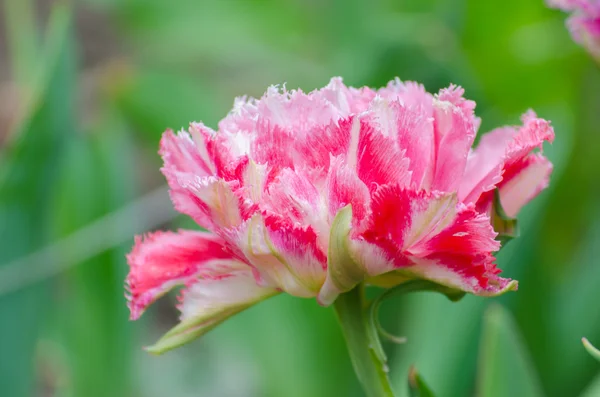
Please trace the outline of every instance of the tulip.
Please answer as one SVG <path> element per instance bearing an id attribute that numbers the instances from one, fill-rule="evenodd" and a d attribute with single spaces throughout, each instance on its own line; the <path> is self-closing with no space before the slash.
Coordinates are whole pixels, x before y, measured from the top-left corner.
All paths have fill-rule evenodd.
<path id="1" fill-rule="evenodd" d="M 451 86 L 432 96 L 419 84 L 395 80 L 380 89 L 346 87 L 340 78 L 334 78 L 324 88 L 308 93 L 270 87 L 261 99 L 237 98 L 231 112 L 219 123 L 218 132 L 200 123 L 192 123 L 186 132 L 165 131 L 159 146 L 174 208 L 192 218 L 204 231 L 159 232 L 136 238 L 135 245 L 128 257 L 130 272 L 127 278 L 128 301 L 132 319 L 137 319 L 152 302 L 175 286 L 185 286 L 180 297 L 181 322 L 148 350 L 160 353 L 200 336 L 234 314 L 281 292 L 304 298 L 315 298 L 323 306 L 334 304 L 348 340 L 355 367 L 371 357 L 356 345 L 370 343 L 362 308 L 364 284 L 388 288 L 405 285 L 492 297 L 517 288 L 517 282 L 500 276 L 493 254 L 502 247 L 492 221 L 500 208 L 507 217 L 515 217 L 521 208 L 547 186 L 553 165 L 542 155 L 542 143 L 555 138 L 550 124 L 530 111 L 523 116 L 521 126 L 498 128 L 483 136 L 477 147 L 471 148 L 481 120 L 474 116 L 475 102 L 465 99 L 461 87 Z M 357 369 L 364 386 L 375 377 L 386 378 L 382 368 Z M 387 385 L 370 395 L 390 395 Z"/>

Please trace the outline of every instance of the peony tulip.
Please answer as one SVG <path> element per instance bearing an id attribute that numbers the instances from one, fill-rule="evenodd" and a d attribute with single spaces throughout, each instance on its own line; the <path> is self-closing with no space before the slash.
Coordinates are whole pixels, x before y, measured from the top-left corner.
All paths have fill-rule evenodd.
<path id="1" fill-rule="evenodd" d="M 219 123 L 218 132 L 200 123 L 192 123 L 187 131 L 165 132 L 159 145 L 174 207 L 208 231 L 155 232 L 138 238 L 128 258 L 130 272 L 127 278 L 128 302 L 132 319 L 137 319 L 150 304 L 175 286 L 185 286 L 180 296 L 181 322 L 150 350 L 160 352 L 182 344 L 201 335 L 234 314 L 281 292 L 304 298 L 316 298 L 321 305 L 331 305 L 339 296 L 363 283 L 389 287 L 411 280 L 428 280 L 450 289 L 485 296 L 497 295 L 516 288 L 516 282 L 500 276 L 493 254 L 501 248 L 491 221 L 497 193 L 504 212 L 511 217 L 548 185 L 552 165 L 542 154 L 542 143 L 555 138 L 550 124 L 530 111 L 523 116 L 521 127 L 501 127 L 484 135 L 477 146 L 472 147 L 480 122 L 474 113 L 475 103 L 464 98 L 462 89 L 453 85 L 432 96 L 421 85 L 394 80 L 380 90 L 346 87 L 340 78 L 334 78 L 324 88 L 308 93 L 270 87 L 261 99 L 237 98 L 231 112 Z"/>

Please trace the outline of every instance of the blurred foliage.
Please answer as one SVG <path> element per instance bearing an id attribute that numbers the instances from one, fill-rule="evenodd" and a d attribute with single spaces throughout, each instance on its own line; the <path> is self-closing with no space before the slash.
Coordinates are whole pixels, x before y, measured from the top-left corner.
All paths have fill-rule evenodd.
<path id="1" fill-rule="evenodd" d="M 484 321 L 479 356 L 479 365 L 477 377 L 478 389 L 478 396 L 487 397 L 516 395 L 537 396 L 543 396 L 536 373 L 531 363 L 526 348 L 522 343 L 519 333 L 508 313 L 500 306 L 490 305 L 484 315 Z"/>
<path id="2" fill-rule="evenodd" d="M 453 82 L 466 88 L 467 96 L 477 101 L 483 132 L 499 125 L 517 123 L 519 114 L 531 107 L 554 124 L 558 138 L 546 151 L 556 166 L 551 187 L 519 215 L 521 235 L 499 254 L 498 263 L 507 276 L 520 280 L 520 291 L 493 300 L 468 296 L 457 304 L 430 293 L 399 298 L 381 308 L 383 327 L 408 338 L 407 345 L 385 345 L 390 359 L 391 376 L 399 395 L 408 395 L 407 376 L 413 363 L 437 396 L 505 396 L 509 395 L 600 396 L 599 366 L 583 349 L 579 339 L 585 335 L 597 346 L 600 342 L 600 311 L 598 304 L 600 241 L 600 130 L 600 71 L 570 39 L 561 12 L 546 9 L 542 1 L 419 0 L 354 0 L 218 1 L 110 0 L 62 1 L 4 0 L 0 36 L 7 47 L 0 64 L 10 69 L 0 88 L 14 84 L 19 89 L 5 101 L 19 104 L 10 122 L 0 127 L 0 283 L 11 283 L 11 291 L 0 294 L 0 394 L 8 396 L 241 397 L 362 396 L 333 313 L 311 301 L 280 295 L 231 319 L 199 341 L 156 359 L 140 351 L 177 320 L 172 298 L 166 298 L 136 323 L 128 323 L 123 288 L 126 265 L 124 257 L 133 240 L 96 255 L 93 251 L 84 262 L 64 265 L 54 260 L 23 260 L 162 184 L 156 152 L 159 136 L 166 127 L 181 128 L 194 119 L 215 127 L 237 95 L 260 95 L 269 84 L 283 83 L 309 91 L 339 74 L 351 85 L 382 85 L 394 77 L 422 82 L 432 92 Z M 36 274 L 53 265 L 67 269 L 33 284 L 11 276 Z M 132 218 L 124 218 L 118 228 L 98 228 L 98 238 L 128 229 Z M 152 228 L 190 226 L 192 222 L 180 216 L 168 224 L 153 224 Z"/>

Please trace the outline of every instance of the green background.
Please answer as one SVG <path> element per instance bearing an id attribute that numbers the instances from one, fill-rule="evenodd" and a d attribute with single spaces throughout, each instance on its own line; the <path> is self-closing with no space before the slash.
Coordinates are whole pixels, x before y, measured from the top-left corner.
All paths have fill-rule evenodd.
<path id="1" fill-rule="evenodd" d="M 455 83 L 465 87 L 467 97 L 476 100 L 483 132 L 500 125 L 518 123 L 520 114 L 531 108 L 554 123 L 557 139 L 545 151 L 556 166 L 550 188 L 520 213 L 522 237 L 510 243 L 497 257 L 505 276 L 520 280 L 520 290 L 497 299 L 468 297 L 454 304 L 437 295 L 418 294 L 384 303 L 381 320 L 387 329 L 408 337 L 407 345 L 384 344 L 390 358 L 390 374 L 399 396 L 405 395 L 408 370 L 412 363 L 438 396 L 600 396 L 599 365 L 581 348 L 582 335 L 600 345 L 600 105 L 600 71 L 583 50 L 571 41 L 561 12 L 547 9 L 542 0 L 366 1 L 353 0 L 219 1 L 114 0 L 62 1 L 4 0 L 0 10 L 0 391 L 0 396 L 132 397 L 296 397 L 361 396 L 332 308 L 320 308 L 315 301 L 279 295 L 233 318 L 202 339 L 158 358 L 141 351 L 177 321 L 174 295 L 160 300 L 137 322 L 129 322 L 124 295 L 125 257 L 136 233 L 159 228 L 193 227 L 192 223 L 172 210 L 159 169 L 158 140 L 167 126 L 178 130 L 194 119 L 215 127 L 238 95 L 260 96 L 268 85 L 287 82 L 287 87 L 308 90 L 325 85 L 331 76 L 343 76 L 346 84 L 380 86 L 395 77 L 422 82 L 430 92 Z"/>

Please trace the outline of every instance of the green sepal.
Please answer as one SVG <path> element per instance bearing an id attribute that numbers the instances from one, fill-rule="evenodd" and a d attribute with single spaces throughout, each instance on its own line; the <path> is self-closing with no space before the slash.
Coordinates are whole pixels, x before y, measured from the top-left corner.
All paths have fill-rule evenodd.
<path id="1" fill-rule="evenodd" d="M 498 234 L 496 238 L 501 244 L 501 248 L 511 240 L 519 236 L 519 227 L 517 219 L 509 217 L 504 210 L 501 203 L 499 190 L 497 188 L 494 193 L 494 198 L 492 206 L 491 222 L 494 229 Z"/>
<path id="2" fill-rule="evenodd" d="M 434 393 L 425 382 L 421 376 L 417 371 L 414 366 L 411 366 L 408 377 L 409 397 L 434 397 Z"/>

